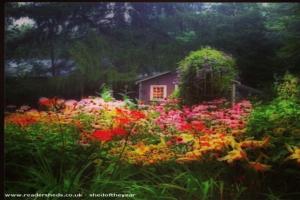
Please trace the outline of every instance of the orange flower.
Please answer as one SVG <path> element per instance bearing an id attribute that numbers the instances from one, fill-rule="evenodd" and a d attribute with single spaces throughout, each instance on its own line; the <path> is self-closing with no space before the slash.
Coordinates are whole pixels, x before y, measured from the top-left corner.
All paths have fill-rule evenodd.
<path id="1" fill-rule="evenodd" d="M 269 146 L 270 138 L 271 137 L 266 137 L 262 140 L 264 141 L 248 140 L 246 140 L 240 143 L 240 146 L 243 148 L 263 148 L 267 146 L 268 144 Z"/>
<path id="2" fill-rule="evenodd" d="M 132 120 L 137 120 L 145 118 L 145 114 L 143 112 L 139 111 L 136 111 L 134 110 L 130 112 L 131 119 L 132 118 L 134 119 Z"/>
<path id="3" fill-rule="evenodd" d="M 78 120 L 77 119 L 74 123 L 75 126 L 80 130 L 84 129 L 83 128 L 83 124 Z"/>
<path id="4" fill-rule="evenodd" d="M 18 115 L 14 116 L 8 121 L 12 123 L 20 126 L 23 127 L 30 125 L 37 122 L 37 120 L 31 116 L 23 115 Z"/>
<path id="5" fill-rule="evenodd" d="M 264 164 L 257 162 L 249 162 L 249 167 L 253 169 L 258 172 L 263 172 L 269 170 L 271 167 L 272 166 Z"/>
<path id="6" fill-rule="evenodd" d="M 205 146 L 209 147 L 210 146 L 209 142 L 205 141 L 200 141 L 201 146 Z"/>
<path id="7" fill-rule="evenodd" d="M 116 117 L 116 119 L 115 119 L 118 124 L 121 125 L 126 125 L 130 123 L 131 121 L 129 118 L 125 117 Z"/>

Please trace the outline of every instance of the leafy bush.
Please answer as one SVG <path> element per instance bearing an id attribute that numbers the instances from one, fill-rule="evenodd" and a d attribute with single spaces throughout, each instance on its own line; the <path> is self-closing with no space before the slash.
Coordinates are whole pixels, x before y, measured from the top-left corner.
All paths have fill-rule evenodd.
<path id="1" fill-rule="evenodd" d="M 233 58 L 220 51 L 215 50 L 209 47 L 193 52 L 180 62 L 180 81 L 179 90 L 180 96 L 185 104 L 190 104 L 190 105 L 198 103 L 203 100 L 210 100 L 219 97 L 225 96 L 229 94 L 230 89 L 231 81 L 236 75 L 235 62 Z"/>
<path id="2" fill-rule="evenodd" d="M 289 73 L 286 73 L 283 78 L 283 79 L 282 83 L 275 83 L 275 89 L 277 93 L 279 99 L 290 99 L 299 100 L 300 94 L 299 78 Z"/>
<path id="3" fill-rule="evenodd" d="M 268 105 L 262 105 L 255 108 L 250 117 L 248 125 L 248 131 L 254 136 L 258 138 L 268 135 L 275 136 L 290 136 L 295 135 L 295 136 L 300 134 L 300 105 L 292 100 L 285 100 L 277 99 L 273 101 Z"/>
<path id="4" fill-rule="evenodd" d="M 286 74 L 283 79 L 282 83 L 276 85 L 277 97 L 272 101 L 269 104 L 257 106 L 253 111 L 250 116 L 247 128 L 247 134 L 256 138 L 256 139 L 260 139 L 267 136 L 270 137 L 272 145 L 268 150 L 269 156 L 271 156 L 269 160 L 271 162 L 280 161 L 284 161 L 284 159 L 289 153 L 290 146 L 295 147 L 300 147 L 300 105 L 297 99 L 298 87 L 299 89 L 297 78 L 289 74 Z"/>

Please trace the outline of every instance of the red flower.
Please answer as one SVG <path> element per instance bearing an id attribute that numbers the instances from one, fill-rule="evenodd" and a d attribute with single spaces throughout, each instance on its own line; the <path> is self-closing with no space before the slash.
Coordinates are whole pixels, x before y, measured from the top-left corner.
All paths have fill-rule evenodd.
<path id="1" fill-rule="evenodd" d="M 183 142 L 183 138 L 181 137 L 176 137 L 176 142 L 179 143 Z"/>
<path id="2" fill-rule="evenodd" d="M 121 128 L 117 127 L 119 128 L 116 128 L 112 129 L 112 133 L 115 135 L 119 135 L 122 136 L 127 134 L 127 131 L 125 129 Z"/>
<path id="3" fill-rule="evenodd" d="M 139 111 L 136 111 L 134 110 L 130 112 L 131 117 L 135 120 L 137 120 L 145 118 L 145 114 Z"/>
<path id="4" fill-rule="evenodd" d="M 129 118 L 125 117 L 117 117 L 116 120 L 120 125 L 125 125 L 131 122 L 131 120 Z"/>
<path id="5" fill-rule="evenodd" d="M 132 123 L 138 120 L 145 118 L 145 114 L 139 111 L 134 110 L 132 111 L 123 110 L 118 108 L 116 108 L 117 117 L 115 119 L 119 125 L 126 125 L 130 123 Z"/>
<path id="6" fill-rule="evenodd" d="M 192 126 L 189 124 L 187 123 L 183 123 L 185 124 L 181 124 L 179 129 L 181 130 L 179 131 L 188 131 L 192 130 Z"/>
<path id="7" fill-rule="evenodd" d="M 202 122 L 198 121 L 192 121 L 191 123 L 193 128 L 198 131 L 203 131 L 204 128 L 205 130 L 205 126 Z"/>
<path id="8" fill-rule="evenodd" d="M 112 132 L 109 130 L 95 130 L 92 134 L 92 136 L 96 139 L 102 141 L 106 141 L 104 142 L 112 140 L 113 136 Z"/>
<path id="9" fill-rule="evenodd" d="M 170 146 L 174 144 L 174 141 L 172 140 L 170 140 L 165 143 L 169 146 Z"/>
<path id="10" fill-rule="evenodd" d="M 43 106 L 47 106 L 47 107 L 52 105 L 52 101 L 49 99 L 45 97 L 41 97 L 39 100 L 39 104 Z"/>

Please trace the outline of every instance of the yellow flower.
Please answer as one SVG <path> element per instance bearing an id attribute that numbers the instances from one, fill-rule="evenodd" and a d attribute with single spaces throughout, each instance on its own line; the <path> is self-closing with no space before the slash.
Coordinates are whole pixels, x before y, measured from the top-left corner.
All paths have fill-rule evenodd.
<path id="1" fill-rule="evenodd" d="M 217 159 L 220 161 L 228 161 L 226 162 L 231 163 L 237 160 L 247 159 L 247 156 L 245 152 L 244 151 L 235 149 L 236 150 L 233 150 L 229 152 L 228 153 L 225 157 Z"/>
<path id="2" fill-rule="evenodd" d="M 193 150 L 195 151 L 188 152 L 187 151 L 186 156 L 191 158 L 194 157 L 195 158 L 196 157 L 197 158 L 201 156 L 202 154 L 202 152 L 198 150 Z"/>
<path id="3" fill-rule="evenodd" d="M 29 112 L 28 110 L 26 114 L 30 116 L 37 117 L 41 116 L 40 115 L 40 113 L 36 110 L 29 110 Z"/>
<path id="4" fill-rule="evenodd" d="M 193 150 L 195 151 L 188 152 L 182 157 L 176 159 L 177 162 L 180 163 L 188 162 L 192 161 L 199 160 L 202 154 L 202 152 L 198 150 Z"/>
<path id="5" fill-rule="evenodd" d="M 291 147 L 288 145 L 286 145 L 288 149 L 292 154 L 288 157 L 287 158 L 287 159 L 296 160 L 299 165 L 300 163 L 300 148 L 298 147 Z"/>
<path id="6" fill-rule="evenodd" d="M 195 139 L 194 138 L 191 134 L 181 134 L 180 136 L 183 140 L 184 143 L 186 143 Z"/>
<path id="7" fill-rule="evenodd" d="M 150 150 L 150 148 L 149 147 L 144 145 L 144 143 L 141 143 L 137 145 L 137 147 L 134 152 L 140 155 L 142 155 L 146 153 L 146 152 Z"/>
<path id="8" fill-rule="evenodd" d="M 158 146 L 156 147 L 166 147 L 166 142 L 164 138 L 162 137 L 160 137 L 160 143 L 156 145 Z"/>

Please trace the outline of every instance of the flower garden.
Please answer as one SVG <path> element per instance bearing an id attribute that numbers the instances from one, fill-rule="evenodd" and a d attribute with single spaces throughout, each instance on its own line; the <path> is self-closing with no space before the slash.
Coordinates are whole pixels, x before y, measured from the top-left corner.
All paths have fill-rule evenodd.
<path id="1" fill-rule="evenodd" d="M 300 200 L 300 74 L 300 4 L 292 2 L 271 3 L 201 2 L 92 2 L 9 2 L 4 5 L 4 46 L 3 86 L 4 98 L 3 105 L 4 195 L 5 199 L 83 199 L 190 200 Z"/>
<path id="2" fill-rule="evenodd" d="M 98 97 L 89 97 L 79 101 L 44 97 L 39 99 L 39 109 L 33 109 L 28 106 L 21 106 L 15 113 L 7 113 L 5 117 L 5 142 L 6 168 L 10 169 L 6 174 L 6 186 L 8 191 L 41 192 L 99 193 L 103 192 L 134 193 L 136 199 L 271 199 L 277 197 L 284 199 L 296 199 L 300 195 L 297 191 L 297 184 L 299 180 L 300 153 L 299 138 L 299 118 L 293 118 L 300 115 L 299 105 L 291 101 L 280 101 L 274 111 L 270 110 L 273 105 L 257 107 L 247 100 L 240 101 L 233 105 L 225 99 L 218 99 L 191 106 L 179 106 L 179 99 L 170 99 L 160 104 L 143 107 L 116 100 L 108 101 Z M 267 120 L 276 121 L 277 124 L 271 125 Z M 270 127 L 264 126 L 263 122 L 268 123 Z"/>

